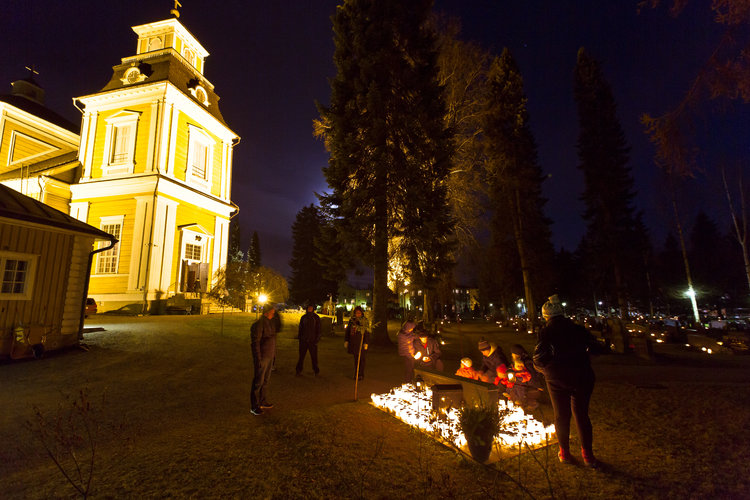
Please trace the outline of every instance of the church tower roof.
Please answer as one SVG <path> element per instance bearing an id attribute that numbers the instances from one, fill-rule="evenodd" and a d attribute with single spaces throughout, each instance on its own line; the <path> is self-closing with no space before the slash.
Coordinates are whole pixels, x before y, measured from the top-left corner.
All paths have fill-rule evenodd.
<path id="1" fill-rule="evenodd" d="M 185 27 L 176 19 L 165 20 L 133 27 L 133 31 L 138 35 L 136 55 L 122 58 L 121 64 L 114 66 L 111 79 L 99 92 L 104 92 L 167 81 L 205 108 L 207 112 L 226 125 L 218 105 L 219 98 L 214 90 L 214 86 L 204 77 L 205 61 L 209 53 Z"/>

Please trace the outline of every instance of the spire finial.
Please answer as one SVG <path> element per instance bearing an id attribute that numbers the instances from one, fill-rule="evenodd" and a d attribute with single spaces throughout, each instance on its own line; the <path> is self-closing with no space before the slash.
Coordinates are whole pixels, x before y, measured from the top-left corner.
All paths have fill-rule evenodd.
<path id="1" fill-rule="evenodd" d="M 170 13 L 176 17 L 174 18 L 178 18 L 180 17 L 180 13 L 178 9 L 178 8 L 182 7 L 182 4 L 178 1 L 180 0 L 174 0 L 174 8 L 170 10 Z"/>

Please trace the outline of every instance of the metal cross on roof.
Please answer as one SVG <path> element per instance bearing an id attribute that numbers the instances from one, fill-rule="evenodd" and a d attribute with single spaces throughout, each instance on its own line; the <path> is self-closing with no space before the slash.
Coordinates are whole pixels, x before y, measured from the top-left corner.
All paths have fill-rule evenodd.
<path id="1" fill-rule="evenodd" d="M 36 71 L 34 63 L 33 65 L 32 63 L 31 67 L 27 66 L 24 68 L 30 71 L 30 77 L 33 79 L 34 74 L 38 75 L 39 73 L 40 72 Z"/>
<path id="2" fill-rule="evenodd" d="M 174 8 L 170 10 L 170 13 L 176 17 L 177 18 L 179 18 L 180 14 L 178 10 L 178 8 L 182 7 L 182 4 L 178 1 L 180 0 L 174 0 Z"/>

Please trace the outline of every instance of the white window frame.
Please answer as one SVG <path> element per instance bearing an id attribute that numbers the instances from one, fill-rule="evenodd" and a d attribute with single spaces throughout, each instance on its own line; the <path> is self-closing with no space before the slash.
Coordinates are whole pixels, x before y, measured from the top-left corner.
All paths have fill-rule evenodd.
<path id="1" fill-rule="evenodd" d="M 15 252 L 0 251 L 0 300 L 31 300 L 34 287 L 37 264 L 39 255 Z M 23 290 L 20 292 L 3 292 L 6 282 L 6 267 L 9 261 L 19 261 L 27 263 L 22 282 Z M 14 280 L 18 276 L 14 276 L 12 283 L 19 283 Z"/>
<path id="2" fill-rule="evenodd" d="M 212 238 L 211 236 L 203 233 L 186 229 L 182 229 L 182 243 L 180 251 L 180 260 L 186 260 L 189 264 L 198 263 L 204 263 L 208 262 L 206 253 L 208 248 L 208 244 Z M 187 246 L 189 245 L 197 246 L 201 248 L 200 259 L 188 258 Z"/>
<path id="3" fill-rule="evenodd" d="M 186 170 L 186 181 L 204 188 L 208 189 L 211 184 L 213 165 L 213 155 L 214 141 L 204 130 L 191 124 L 188 129 L 188 150 Z M 194 164 L 201 159 L 196 153 L 196 148 L 202 148 L 205 152 L 205 162 L 203 166 L 203 175 L 201 176 L 199 170 L 197 172 Z"/>
<path id="4" fill-rule="evenodd" d="M 118 241 L 113 247 L 97 254 L 96 266 L 92 274 L 104 276 L 118 275 L 121 242 L 123 229 L 124 215 L 119 216 L 101 217 L 100 222 L 100 229 L 116 237 Z M 98 248 L 103 248 L 109 245 L 110 241 L 103 241 L 98 243 Z M 118 234 L 113 234 L 110 228 L 113 226 L 119 226 Z M 113 268 L 112 271 L 107 269 Z M 108 258 L 108 262 L 104 260 Z"/>
<path id="5" fill-rule="evenodd" d="M 105 119 L 106 127 L 106 131 L 104 148 L 103 171 L 105 175 L 129 174 L 133 173 L 135 161 L 134 161 L 138 122 L 141 113 L 125 111 L 113 116 Z M 121 142 L 118 141 L 118 133 L 122 133 L 123 131 L 127 131 L 128 142 L 122 151 L 115 152 L 115 150 Z"/>

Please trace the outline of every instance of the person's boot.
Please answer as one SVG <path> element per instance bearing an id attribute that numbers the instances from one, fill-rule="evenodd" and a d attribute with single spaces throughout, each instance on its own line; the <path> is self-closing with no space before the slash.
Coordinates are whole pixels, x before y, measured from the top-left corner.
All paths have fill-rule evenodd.
<path id="1" fill-rule="evenodd" d="M 599 464 L 594 455 L 592 450 L 587 450 L 582 447 L 582 456 L 585 466 L 593 469 L 597 468 Z"/>
<path id="2" fill-rule="evenodd" d="M 558 454 L 558 458 L 561 463 L 568 464 L 574 464 L 575 462 L 569 450 L 561 448 L 559 450 Z"/>

